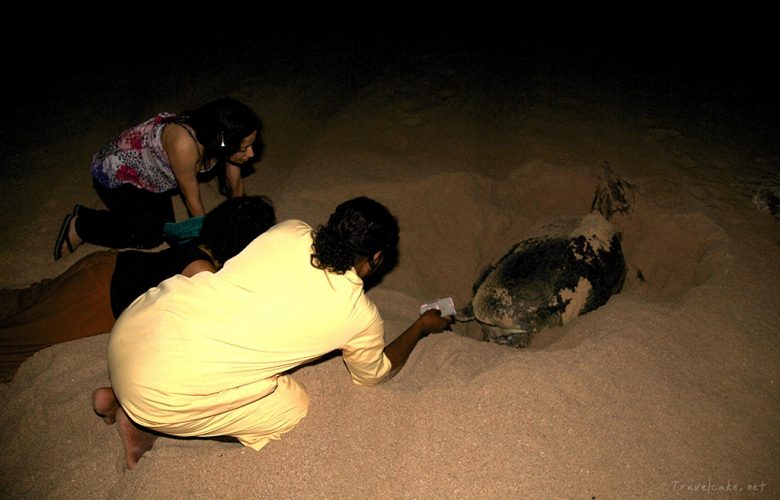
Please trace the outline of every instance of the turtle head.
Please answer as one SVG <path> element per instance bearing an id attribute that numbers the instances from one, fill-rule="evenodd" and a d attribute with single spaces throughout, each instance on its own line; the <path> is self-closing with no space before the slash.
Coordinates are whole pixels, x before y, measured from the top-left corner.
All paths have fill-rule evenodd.
<path id="1" fill-rule="evenodd" d="M 470 302 L 467 306 L 457 311 L 454 318 L 458 322 L 467 322 L 475 320 L 475 315 L 473 311 L 472 303 Z"/>

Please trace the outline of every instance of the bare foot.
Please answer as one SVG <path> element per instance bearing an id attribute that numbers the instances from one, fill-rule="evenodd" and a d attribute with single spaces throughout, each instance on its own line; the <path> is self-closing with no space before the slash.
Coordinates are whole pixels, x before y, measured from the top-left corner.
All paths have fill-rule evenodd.
<path id="1" fill-rule="evenodd" d="M 157 435 L 146 431 L 142 428 L 130 420 L 120 405 L 116 412 L 116 420 L 118 424 L 118 429 L 125 453 L 126 462 L 128 469 L 134 468 L 144 453 L 152 448 Z"/>
<path id="2" fill-rule="evenodd" d="M 111 387 L 102 387 L 95 390 L 92 397 L 93 406 L 93 410 L 98 416 L 102 417 L 106 424 L 114 424 L 116 421 L 116 416 L 118 405 L 115 395 Z"/>

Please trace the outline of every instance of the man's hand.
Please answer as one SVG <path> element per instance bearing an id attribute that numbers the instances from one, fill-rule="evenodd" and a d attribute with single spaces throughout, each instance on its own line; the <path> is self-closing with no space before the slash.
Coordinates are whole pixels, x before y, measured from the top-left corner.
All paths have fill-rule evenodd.
<path id="1" fill-rule="evenodd" d="M 439 310 L 431 309 L 426 311 L 416 320 L 421 323 L 421 327 L 425 333 L 438 333 L 448 329 L 454 320 L 454 316 L 448 316 L 442 317 Z"/>
<path id="2" fill-rule="evenodd" d="M 409 355 L 420 338 L 430 333 L 438 333 L 448 328 L 454 320 L 452 316 L 442 317 L 439 310 L 432 309 L 427 311 L 417 318 L 413 324 L 397 338 L 384 348 L 384 353 L 391 362 L 392 368 L 386 379 L 393 377 L 401 368 L 406 361 Z"/>

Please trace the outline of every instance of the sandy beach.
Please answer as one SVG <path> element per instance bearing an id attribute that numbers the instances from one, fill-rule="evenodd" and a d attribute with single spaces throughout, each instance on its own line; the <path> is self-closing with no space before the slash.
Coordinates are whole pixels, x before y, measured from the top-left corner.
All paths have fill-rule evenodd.
<path id="1" fill-rule="evenodd" d="M 0 148 L 1 246 L 0 287 L 21 287 L 61 273 L 83 255 L 101 249 L 87 244 L 55 263 L 50 252 L 63 217 L 77 203 L 100 208 L 88 174 L 91 155 L 116 133 L 160 111 L 177 112 L 225 95 L 243 100 L 262 116 L 266 150 L 247 181 L 247 192 L 271 198 L 279 218 L 322 223 L 340 201 L 364 194 L 385 204 L 399 219 L 401 238 L 398 264 L 367 292 L 384 316 L 389 342 L 413 321 L 421 303 L 451 295 L 459 308 L 470 302 L 473 283 L 483 269 L 547 221 L 586 215 L 606 165 L 636 187 L 631 211 L 612 219 L 621 232 L 628 272 L 623 290 L 601 307 L 562 326 L 539 332 L 526 349 L 516 349 L 481 341 L 477 323 L 455 323 L 451 331 L 424 337 L 397 378 L 372 389 L 354 385 L 338 355 L 299 369 L 293 375 L 310 393 L 310 412 L 298 427 L 258 453 L 231 440 L 160 438 L 135 469 L 126 471 L 118 431 L 91 413 L 91 390 L 109 383 L 106 356 L 107 334 L 45 348 L 22 365 L 13 381 L 0 387 L 0 490 L 4 498 L 704 498 L 780 498 L 780 257 L 780 222 L 765 201 L 780 195 L 780 145 L 771 80 L 753 65 L 759 58 L 748 41 L 714 37 L 676 50 L 677 38 L 657 39 L 633 24 L 618 30 L 606 22 L 572 32 L 541 24 L 534 32 L 508 37 L 510 23 L 494 13 L 495 30 L 419 29 L 384 31 L 336 25 L 302 36 L 313 20 L 286 22 L 230 42 L 237 48 L 227 56 L 222 38 L 165 37 L 163 50 L 130 70 L 85 41 L 54 47 L 50 66 L 15 78 Z M 222 201 L 214 182 L 201 185 L 207 209 Z M 187 56 L 175 53 L 172 41 L 186 42 Z M 177 216 L 186 217 L 177 199 Z"/>

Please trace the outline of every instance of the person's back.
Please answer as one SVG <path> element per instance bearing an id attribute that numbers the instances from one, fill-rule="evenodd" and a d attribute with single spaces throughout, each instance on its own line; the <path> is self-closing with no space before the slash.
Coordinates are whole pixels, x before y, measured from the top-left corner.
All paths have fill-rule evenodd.
<path id="1" fill-rule="evenodd" d="M 275 226 L 259 237 L 215 274 L 202 273 L 189 279 L 179 276 L 168 279 L 144 295 L 122 314 L 113 329 L 109 344 L 109 366 L 116 394 L 136 394 L 143 403 L 133 403 L 137 398 L 129 398 L 124 408 L 135 420 L 165 432 L 188 433 L 193 421 L 201 421 L 192 431 L 200 435 L 214 431 L 220 423 L 203 421 L 215 408 L 234 409 L 275 390 L 275 376 L 336 349 L 341 349 L 355 381 L 368 385 L 378 382 L 389 369 L 387 359 L 381 355 L 384 346 L 383 323 L 376 308 L 363 293 L 362 280 L 352 271 L 337 275 L 311 266 L 312 228 L 301 221 L 289 220 Z M 149 396 L 151 392 L 170 396 L 163 402 Z M 169 418 L 177 421 L 173 427 L 158 425 Z M 152 423 L 150 415 L 155 415 L 158 423 Z"/>
<path id="2" fill-rule="evenodd" d="M 108 423 L 118 422 L 128 467 L 133 467 L 154 442 L 154 431 L 179 436 L 233 436 L 256 451 L 291 429 L 308 413 L 308 395 L 287 371 L 339 348 L 353 381 L 366 386 L 381 383 L 401 368 L 414 346 L 424 335 L 444 329 L 451 323 L 436 311 L 427 311 L 389 345 L 384 344 L 384 324 L 376 308 L 363 292 L 363 280 L 381 264 L 384 253 L 394 251 L 398 238 L 398 223 L 382 204 L 363 197 L 341 203 L 326 224 L 315 229 L 303 222 L 291 219 L 276 225 L 255 240 L 215 274 L 201 273 L 189 278 L 176 276 L 148 291 L 125 310 L 113 328 L 109 341 L 108 364 L 113 387 L 98 388 L 93 395 L 93 410 Z"/>

